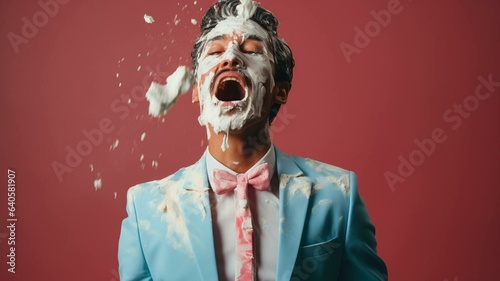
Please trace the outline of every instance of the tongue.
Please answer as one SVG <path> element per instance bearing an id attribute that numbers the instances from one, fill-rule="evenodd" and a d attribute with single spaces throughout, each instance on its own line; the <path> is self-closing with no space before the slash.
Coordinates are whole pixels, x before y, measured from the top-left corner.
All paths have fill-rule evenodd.
<path id="1" fill-rule="evenodd" d="M 242 88 L 240 84 L 236 81 L 229 80 L 229 81 L 222 82 L 219 86 L 218 89 L 216 96 L 220 101 L 233 101 L 242 100 L 244 97 L 244 93 Z"/>

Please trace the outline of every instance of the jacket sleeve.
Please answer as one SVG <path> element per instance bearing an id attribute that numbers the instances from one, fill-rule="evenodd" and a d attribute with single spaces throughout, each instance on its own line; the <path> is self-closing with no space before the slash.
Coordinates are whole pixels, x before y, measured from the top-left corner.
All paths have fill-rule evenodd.
<path id="1" fill-rule="evenodd" d="M 135 205 L 136 205 L 136 195 L 139 187 L 137 186 L 129 189 L 127 193 L 127 204 L 126 209 L 128 217 L 123 220 L 119 242 L 118 253 L 119 269 L 120 281 L 153 281 L 149 271 L 148 266 L 143 253 L 140 234 L 138 226 L 138 222 Z"/>
<path id="2" fill-rule="evenodd" d="M 388 275 L 386 266 L 382 259 L 378 256 L 376 248 L 377 244 L 375 237 L 375 229 L 370 219 L 364 204 L 358 192 L 356 175 L 350 171 L 350 188 L 349 205 L 346 224 L 345 245 L 339 281 L 363 281 L 388 280 Z"/>

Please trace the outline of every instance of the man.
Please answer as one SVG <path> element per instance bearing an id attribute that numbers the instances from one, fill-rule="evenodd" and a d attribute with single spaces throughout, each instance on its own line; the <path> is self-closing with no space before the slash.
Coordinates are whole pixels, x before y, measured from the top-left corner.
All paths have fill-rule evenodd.
<path id="1" fill-rule="evenodd" d="M 290 49 L 277 35 L 277 20 L 271 13 L 252 1 L 221 0 L 208 10 L 201 23 L 201 34 L 194 46 L 192 57 L 196 81 L 193 90 L 193 101 L 200 104 L 200 124 L 207 127 L 208 143 L 207 150 L 198 162 L 164 179 L 138 185 L 128 190 L 127 217 L 123 222 L 119 246 L 120 280 L 357 280 L 361 281 L 387 280 L 387 268 L 377 254 L 373 227 L 358 192 L 354 173 L 316 161 L 284 154 L 271 143 L 269 127 L 280 106 L 286 103 L 291 86 L 294 63 Z"/>

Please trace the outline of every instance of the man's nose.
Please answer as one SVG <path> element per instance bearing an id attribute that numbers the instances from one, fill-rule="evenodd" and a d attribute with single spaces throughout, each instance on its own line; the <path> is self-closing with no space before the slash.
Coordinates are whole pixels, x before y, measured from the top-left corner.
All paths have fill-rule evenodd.
<path id="1" fill-rule="evenodd" d="M 230 68 L 228 69 L 237 68 L 241 68 L 244 66 L 242 60 L 236 57 L 232 57 L 234 58 L 230 58 L 224 59 L 221 63 L 221 67 L 224 68 Z"/>

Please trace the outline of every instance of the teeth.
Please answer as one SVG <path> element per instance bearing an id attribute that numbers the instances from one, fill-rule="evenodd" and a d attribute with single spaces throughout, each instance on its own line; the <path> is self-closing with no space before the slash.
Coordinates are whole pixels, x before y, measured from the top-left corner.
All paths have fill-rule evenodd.
<path id="1" fill-rule="evenodd" d="M 221 82 L 230 81 L 237 81 L 237 82 L 239 81 L 235 78 L 233 77 L 228 77 L 224 78 Z"/>

